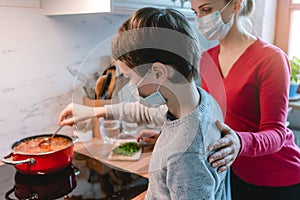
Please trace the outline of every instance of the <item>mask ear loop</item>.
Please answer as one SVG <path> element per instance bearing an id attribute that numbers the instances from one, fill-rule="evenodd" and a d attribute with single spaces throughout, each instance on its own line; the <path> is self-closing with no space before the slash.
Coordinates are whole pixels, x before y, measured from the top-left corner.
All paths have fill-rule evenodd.
<path id="1" fill-rule="evenodd" d="M 229 5 L 232 1 L 232 0 L 228 2 L 220 11 L 221 14 Z"/>
<path id="2" fill-rule="evenodd" d="M 141 80 L 136 84 L 130 81 L 129 82 L 128 88 L 131 92 L 132 90 L 130 97 L 129 96 L 130 100 L 132 96 L 134 99 L 138 99 L 139 96 L 138 87 L 142 82 L 145 78 L 147 76 L 148 72 L 147 71 L 143 78 L 141 78 Z"/>
<path id="3" fill-rule="evenodd" d="M 159 84 L 157 89 L 156 92 L 158 92 L 161 86 L 161 84 Z"/>
<path id="4" fill-rule="evenodd" d="M 144 76 L 136 85 L 138 87 L 146 77 L 148 75 L 149 71 L 147 72 L 146 73 Z"/>
<path id="5" fill-rule="evenodd" d="M 148 74 L 149 72 L 150 74 L 150 70 L 148 71 L 147 71 L 143 78 L 136 84 L 137 88 L 138 88 L 138 87 L 141 83 L 146 77 Z M 161 86 L 161 84 L 159 84 L 157 89 L 156 92 L 158 92 Z"/>

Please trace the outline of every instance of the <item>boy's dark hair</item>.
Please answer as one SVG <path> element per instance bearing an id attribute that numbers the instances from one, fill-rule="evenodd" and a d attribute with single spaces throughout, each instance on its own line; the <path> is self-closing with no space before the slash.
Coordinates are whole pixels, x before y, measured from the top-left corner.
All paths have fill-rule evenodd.
<path id="1" fill-rule="evenodd" d="M 147 69 L 137 66 L 145 66 L 149 69 L 152 63 L 158 62 L 171 66 L 182 75 L 171 77 L 171 81 L 176 82 L 181 82 L 183 78 L 189 81 L 193 78 L 197 79 L 198 75 L 198 70 L 200 55 L 200 49 L 198 45 L 197 37 L 189 23 L 181 13 L 173 9 L 161 9 L 148 7 L 137 10 L 127 21 L 125 21 L 119 29 L 118 33 L 112 42 L 111 51 L 112 49 L 112 55 L 115 60 L 119 60 L 123 62 L 142 76 L 147 72 Z"/>

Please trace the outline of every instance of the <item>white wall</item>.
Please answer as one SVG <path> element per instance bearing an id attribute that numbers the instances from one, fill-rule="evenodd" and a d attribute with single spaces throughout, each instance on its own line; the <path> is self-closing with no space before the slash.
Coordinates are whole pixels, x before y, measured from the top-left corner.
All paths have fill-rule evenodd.
<path id="1" fill-rule="evenodd" d="M 1 32 L 0 43 L 0 92 L 1 96 L 0 103 L 0 157 L 10 152 L 10 145 L 19 139 L 32 135 L 40 134 L 44 132 L 54 131 L 57 126 L 57 122 L 59 113 L 68 103 L 72 101 L 72 90 L 74 82 L 73 76 L 67 71 L 67 67 L 72 66 L 75 68 L 80 68 L 81 64 L 86 56 L 95 46 L 114 34 L 119 26 L 129 16 L 122 16 L 106 14 L 77 15 L 48 17 L 44 16 L 42 10 L 38 8 L 30 8 L 0 7 L 0 28 Z M 61 132 L 64 133 L 70 132 L 72 128 L 63 128 Z"/>
<path id="2" fill-rule="evenodd" d="M 275 23 L 276 16 L 277 0 L 264 0 L 265 3 L 264 8 L 264 14 L 262 28 L 263 26 L 262 33 L 262 38 L 271 43 L 275 42 L 274 41 L 274 37 Z"/>
<path id="3" fill-rule="evenodd" d="M 70 67 L 83 71 L 88 75 L 87 70 L 85 65 L 91 65 L 86 58 L 89 55 L 93 54 L 93 60 L 100 53 L 105 52 L 109 52 L 109 48 L 107 39 L 112 37 L 116 32 L 118 27 L 127 19 L 129 15 L 100 14 L 58 16 L 45 17 L 41 8 L 28 6 L 20 7 L 4 7 L 0 5 L 0 27 L 1 31 L 0 44 L 0 92 L 1 96 L 0 105 L 0 157 L 2 157 L 10 152 L 10 146 L 16 141 L 25 137 L 53 131 L 57 128 L 58 115 L 65 106 L 76 98 L 76 102 L 80 101 L 81 96 L 78 91 L 78 79 L 74 79 L 67 69 Z M 72 128 L 66 127 L 61 130 L 61 133 L 67 134 L 72 133 Z M 96 53 L 93 49 L 97 47 Z M 97 70 L 99 66 L 94 66 Z"/>
<path id="4" fill-rule="evenodd" d="M 57 16 L 48 17 L 43 15 L 42 9 L 38 8 L 0 7 L 0 29 L 1 33 L 0 42 L 0 92 L 1 96 L 0 103 L 0 157 L 2 157 L 10 152 L 10 145 L 19 139 L 32 135 L 40 134 L 44 132 L 50 132 L 56 129 L 57 125 L 58 116 L 60 112 L 68 103 L 72 101 L 73 93 L 73 87 L 75 80 L 71 74 L 66 69 L 71 66 L 80 70 L 81 65 L 86 57 L 94 47 L 103 42 L 114 35 L 117 29 L 128 16 L 108 14 L 100 14 Z M 200 38 L 201 45 L 205 48 L 212 46 L 215 42 L 208 42 Z M 256 13 L 264 13 L 264 3 L 262 7 L 258 5 Z M 61 133 L 69 133 L 73 130 L 67 127 L 62 129 Z M 258 24 L 262 24 L 261 19 Z"/>
<path id="5" fill-rule="evenodd" d="M 251 16 L 251 20 L 253 24 L 253 34 L 254 34 L 262 38 L 266 41 L 273 44 L 274 40 L 275 21 L 276 17 L 276 8 L 277 0 L 256 0 L 255 3 L 255 9 L 253 15 Z"/>

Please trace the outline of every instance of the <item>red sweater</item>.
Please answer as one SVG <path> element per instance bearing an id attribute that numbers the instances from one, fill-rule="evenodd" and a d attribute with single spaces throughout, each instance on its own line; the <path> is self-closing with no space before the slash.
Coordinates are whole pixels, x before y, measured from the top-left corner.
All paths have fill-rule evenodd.
<path id="1" fill-rule="evenodd" d="M 289 77 L 290 69 L 288 60 L 286 54 L 278 48 L 265 42 L 258 38 L 241 56 L 233 65 L 226 78 L 223 78 L 220 72 L 218 57 L 220 46 L 214 47 L 203 53 L 200 63 L 200 72 L 202 79 L 202 87 L 216 98 L 223 110 L 226 124 L 236 131 L 240 138 L 242 147 L 239 155 L 232 166 L 233 172 L 246 182 L 260 186 L 288 186 L 293 184 L 300 183 L 300 149 L 295 145 L 292 131 L 286 127 L 288 100 Z"/>

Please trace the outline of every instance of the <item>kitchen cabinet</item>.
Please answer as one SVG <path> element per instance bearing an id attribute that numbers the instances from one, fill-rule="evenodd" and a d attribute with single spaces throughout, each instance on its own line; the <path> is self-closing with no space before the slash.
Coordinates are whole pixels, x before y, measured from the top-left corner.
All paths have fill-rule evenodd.
<path id="1" fill-rule="evenodd" d="M 111 12 L 111 0 L 42 0 L 42 8 L 44 11 L 45 15 L 51 16 L 52 15 L 61 15 L 80 14 L 85 14 L 98 13 Z"/>
<path id="2" fill-rule="evenodd" d="M 45 15 L 59 15 L 78 14 L 101 13 L 105 12 L 109 12 L 113 14 L 123 14 L 130 15 L 136 10 L 143 7 L 150 7 L 148 6 L 155 7 L 164 8 L 168 7 L 177 9 L 181 12 L 188 18 L 194 18 L 194 15 L 188 0 L 150 0 L 152 1 L 146 0 L 41 0 Z"/>
<path id="3" fill-rule="evenodd" d="M 195 15 L 191 8 L 190 2 L 187 0 L 150 0 L 152 1 L 146 0 L 112 0 L 112 12 L 118 14 L 130 14 L 134 12 L 137 9 L 144 7 L 156 7 L 165 8 L 167 7 L 176 9 L 183 13 L 187 18 L 194 19 Z"/>
<path id="4" fill-rule="evenodd" d="M 40 0 L 0 0 L 0 6 L 9 7 L 14 7 L 31 8 L 40 8 Z"/>

